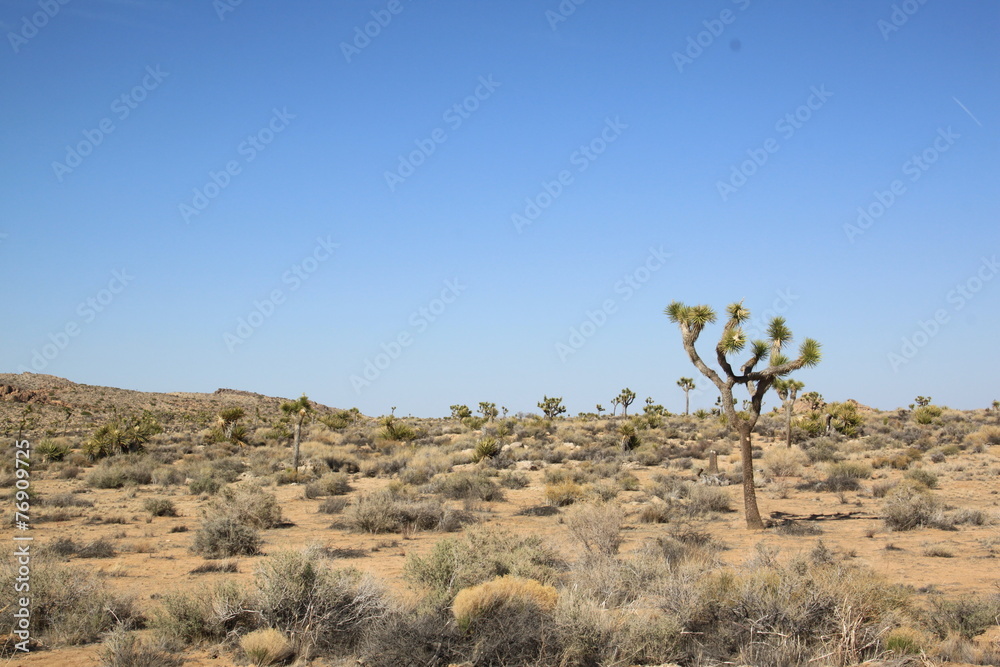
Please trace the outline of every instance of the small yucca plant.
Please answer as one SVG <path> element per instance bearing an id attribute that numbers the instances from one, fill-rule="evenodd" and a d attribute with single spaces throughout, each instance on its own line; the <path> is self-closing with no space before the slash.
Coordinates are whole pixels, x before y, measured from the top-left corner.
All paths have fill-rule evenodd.
<path id="1" fill-rule="evenodd" d="M 478 463 L 484 459 L 493 458 L 500 454 L 502 446 L 500 442 L 496 437 L 491 436 L 487 436 L 480 439 L 476 444 L 473 455 L 473 460 Z"/>

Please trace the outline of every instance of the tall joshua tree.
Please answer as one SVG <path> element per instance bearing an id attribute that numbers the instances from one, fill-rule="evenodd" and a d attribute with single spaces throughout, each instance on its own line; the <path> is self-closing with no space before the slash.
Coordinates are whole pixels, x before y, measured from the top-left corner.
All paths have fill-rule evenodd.
<path id="1" fill-rule="evenodd" d="M 636 398 L 636 393 L 628 388 L 626 386 L 620 393 L 617 398 L 618 398 L 619 404 L 623 406 L 623 416 L 627 417 L 627 412 L 628 408 Z"/>
<path id="2" fill-rule="evenodd" d="M 299 455 L 301 432 L 302 425 L 313 410 L 311 403 L 304 393 L 300 398 L 293 401 L 286 402 L 280 405 L 281 411 L 291 419 L 295 419 L 294 426 L 293 455 L 293 467 L 297 474 L 299 465 Z"/>
<path id="3" fill-rule="evenodd" d="M 685 415 L 689 415 L 689 391 L 695 388 L 695 384 L 692 378 L 682 377 L 677 381 L 677 385 L 685 392 Z"/>
<path id="4" fill-rule="evenodd" d="M 804 383 L 790 378 L 778 378 L 774 383 L 774 388 L 783 402 L 786 412 L 786 446 L 791 448 L 791 423 L 794 404 L 796 400 L 798 391 L 804 387 Z"/>
<path id="5" fill-rule="evenodd" d="M 761 412 L 763 397 L 777 379 L 803 367 L 817 365 L 821 359 L 820 346 L 816 340 L 806 338 L 801 345 L 798 358 L 792 361 L 782 354 L 782 348 L 793 338 L 782 317 L 773 318 L 767 330 L 769 341 L 755 340 L 750 345 L 750 356 L 738 370 L 733 367 L 727 356 L 744 351 L 748 342 L 741 326 L 750 319 L 750 311 L 740 302 L 731 304 L 726 309 L 729 316 L 716 347 L 716 359 L 724 377 L 705 363 L 694 346 L 706 325 L 716 322 L 716 313 L 707 305 L 688 306 L 675 300 L 665 310 L 665 314 L 680 327 L 683 345 L 691 361 L 700 372 L 717 386 L 722 396 L 721 406 L 730 426 L 739 434 L 743 477 L 743 493 L 747 526 L 752 529 L 763 529 L 763 525 L 757 504 L 754 483 L 751 436 Z M 744 411 L 735 412 L 733 390 L 736 385 L 744 385 L 750 395 L 750 403 Z M 766 357 L 768 365 L 761 369 L 756 368 Z"/>

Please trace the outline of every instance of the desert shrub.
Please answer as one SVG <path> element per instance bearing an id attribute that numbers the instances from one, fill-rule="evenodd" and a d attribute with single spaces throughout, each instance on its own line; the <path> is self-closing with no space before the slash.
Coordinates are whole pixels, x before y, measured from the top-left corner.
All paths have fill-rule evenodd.
<path id="1" fill-rule="evenodd" d="M 596 504 L 577 504 L 566 513 L 565 522 L 572 535 L 589 554 L 613 555 L 617 553 L 623 539 L 621 533 L 624 520 L 624 513 L 621 508 L 614 504 L 608 503 Z"/>
<path id="2" fill-rule="evenodd" d="M 970 639 L 980 634 L 990 627 L 997 624 L 997 619 L 1000 615 L 1000 595 L 994 594 L 977 596 L 967 595 L 952 599 L 937 597 L 931 599 L 931 606 L 926 619 L 931 630 L 939 637 L 943 639 L 954 633 L 966 639 Z"/>
<path id="3" fill-rule="evenodd" d="M 93 507 L 95 503 L 80 497 L 76 494 L 70 493 L 60 493 L 44 499 L 44 505 L 52 507 Z"/>
<path id="4" fill-rule="evenodd" d="M 143 507 L 145 511 L 150 513 L 152 517 L 173 516 L 177 516 L 177 511 L 173 502 L 169 499 L 157 498 L 150 498 L 144 501 Z"/>
<path id="5" fill-rule="evenodd" d="M 102 537 L 87 543 L 81 546 L 76 550 L 75 555 L 80 558 L 111 558 L 117 555 L 113 544 L 107 537 Z"/>
<path id="6" fill-rule="evenodd" d="M 131 632 L 122 624 L 118 624 L 106 637 L 98 654 L 102 667 L 177 667 L 183 663 L 182 659 L 175 655 L 170 654 L 161 649 L 143 642 L 138 636 Z"/>
<path id="7" fill-rule="evenodd" d="M 873 461 L 873 465 L 878 468 L 887 467 L 891 467 L 895 469 L 902 470 L 909 468 L 912 463 L 922 458 L 922 453 L 919 449 L 913 448 L 909 448 L 903 452 L 877 458 Z"/>
<path id="8" fill-rule="evenodd" d="M 967 525 L 980 526 L 989 525 L 993 522 L 991 517 L 986 513 L 978 509 L 964 508 L 955 511 L 951 516 L 952 521 L 957 525 Z"/>
<path id="9" fill-rule="evenodd" d="M 217 493 L 222 486 L 222 482 L 207 474 L 194 478 L 189 484 L 189 492 L 193 495 L 198 495 L 203 493 L 211 495 Z"/>
<path id="10" fill-rule="evenodd" d="M 583 498 L 584 494 L 584 490 L 578 483 L 571 481 L 566 481 L 549 484 L 545 487 L 544 495 L 546 502 L 553 506 L 561 507 L 569 505 Z"/>
<path id="11" fill-rule="evenodd" d="M 166 640 L 188 643 L 204 640 L 221 640 L 256 629 L 259 625 L 260 617 L 254 609 L 256 605 L 252 592 L 245 583 L 231 580 L 220 581 L 198 594 L 175 593 L 164 595 L 161 599 L 161 606 L 154 614 L 149 624 L 156 636 Z"/>
<path id="12" fill-rule="evenodd" d="M 500 474 L 498 478 L 501 486 L 510 489 L 519 489 L 527 487 L 530 483 L 529 477 L 524 472 L 506 471 Z"/>
<path id="13" fill-rule="evenodd" d="M 937 500 L 924 488 L 910 484 L 901 484 L 885 495 L 881 508 L 881 517 L 888 529 L 900 531 L 907 530 L 934 524 L 941 517 L 941 507 Z"/>
<path id="14" fill-rule="evenodd" d="M 800 474 L 802 466 L 808 458 L 799 448 L 777 447 L 772 447 L 765 453 L 762 463 L 765 470 L 770 476 L 775 477 L 795 476 Z"/>
<path id="15" fill-rule="evenodd" d="M 555 583 L 563 563 L 554 551 L 545 546 L 537 535 L 516 535 L 503 528 L 485 525 L 468 528 L 461 537 L 440 540 L 426 556 L 408 556 L 404 569 L 404 577 L 410 582 L 427 589 L 433 598 L 449 602 L 458 591 L 506 574 L 538 580 L 544 583 Z"/>
<path id="16" fill-rule="evenodd" d="M 349 483 L 349 479 L 347 473 L 330 473 L 313 482 L 309 482 L 306 486 L 304 492 L 306 498 L 310 499 L 322 496 L 334 496 L 349 493 L 352 489 Z"/>
<path id="17" fill-rule="evenodd" d="M 220 558 L 245 555 L 255 555 L 259 553 L 262 541 L 257 530 L 252 526 L 241 523 L 230 516 L 220 516 L 205 519 L 202 525 L 195 534 L 192 550 L 208 558 Z"/>
<path id="18" fill-rule="evenodd" d="M 152 483 L 162 486 L 169 486 L 182 484 L 185 479 L 183 472 L 177 468 L 171 465 L 161 465 L 154 469 L 152 473 Z"/>
<path id="19" fill-rule="evenodd" d="M 725 488 L 716 486 L 694 485 L 690 488 L 688 510 L 694 514 L 702 514 L 710 512 L 726 512 L 731 511 L 731 497 Z"/>
<path id="20" fill-rule="evenodd" d="M 860 480 L 870 478 L 873 472 L 871 467 L 863 462 L 853 461 L 841 461 L 828 464 L 826 478 L 815 487 L 822 490 L 838 492 L 859 490 L 860 486 Z"/>
<path id="21" fill-rule="evenodd" d="M 663 502 L 652 502 L 644 505 L 640 511 L 638 517 L 639 522 L 644 523 L 667 523 L 672 520 L 674 513 L 673 509 L 670 504 Z"/>
<path id="22" fill-rule="evenodd" d="M 372 533 L 400 532 L 406 528 L 418 530 L 449 529 L 457 529 L 453 513 L 446 509 L 439 500 L 414 500 L 396 497 L 391 491 L 383 490 L 373 493 L 360 495 L 347 513 L 347 519 L 355 530 Z"/>
<path id="23" fill-rule="evenodd" d="M 344 510 L 348 503 L 347 499 L 343 497 L 329 497 L 319 503 L 318 510 L 320 513 L 329 514 L 337 514 Z"/>
<path id="24" fill-rule="evenodd" d="M 825 436 L 815 438 L 807 443 L 804 450 L 810 461 L 814 463 L 821 462 L 832 462 L 842 459 L 837 436 Z"/>
<path id="25" fill-rule="evenodd" d="M 225 517 L 233 519 L 236 523 L 259 529 L 274 528 L 282 523 L 281 511 L 275 495 L 267 492 L 256 484 L 245 482 L 237 484 L 227 485 L 212 502 L 208 511 L 213 517 Z"/>
<path id="26" fill-rule="evenodd" d="M 143 485 L 151 483 L 154 465 L 152 461 L 145 457 L 117 457 L 104 460 L 87 475 L 86 482 L 87 486 L 94 488 L 106 489 L 121 488 L 127 485 Z"/>
<path id="27" fill-rule="evenodd" d="M 254 581 L 254 596 L 264 625 L 294 636 L 301 646 L 314 646 L 324 649 L 335 647 L 348 648 L 354 645 L 362 631 L 374 621 L 386 613 L 387 605 L 383 591 L 371 577 L 351 569 L 333 570 L 309 552 L 284 552 L 268 558 L 259 565 Z"/>
<path id="28" fill-rule="evenodd" d="M 987 446 L 993 446 L 1000 445 L 1000 426 L 992 425 L 987 425 L 980 428 L 979 430 L 969 434 L 963 439 L 963 445 L 976 451 L 980 451 Z"/>
<path id="29" fill-rule="evenodd" d="M 481 472 L 469 472 L 463 471 L 437 476 L 428 486 L 429 491 L 440 494 L 447 498 L 454 499 L 473 499 L 487 501 L 501 501 L 505 498 L 503 490 L 493 479 Z"/>
<path id="30" fill-rule="evenodd" d="M 283 632 L 272 628 L 265 629 L 255 630 L 241 637 L 239 643 L 241 650 L 252 665 L 263 667 L 284 662 L 294 654 L 291 643 Z"/>
<path id="31" fill-rule="evenodd" d="M 111 629 L 120 622 L 129 628 L 142 622 L 142 618 L 135 606 L 132 598 L 111 591 L 105 580 L 93 571 L 63 564 L 50 555 L 41 552 L 32 555 L 30 588 L 31 606 L 31 637 L 50 645 L 83 644 L 97 641 L 101 634 Z M 7 548 L 0 556 L 0 590 L 5 591 L 5 601 L 14 601 L 6 592 L 14 591 L 18 572 L 18 559 Z M 0 609 L 0 632 L 6 634 L 18 626 L 15 605 L 5 603 Z"/>
<path id="32" fill-rule="evenodd" d="M 403 441 L 407 442 L 415 440 L 420 437 L 420 433 L 414 428 L 390 415 L 381 419 L 382 427 L 378 435 L 381 439 L 392 442 L 398 442 Z"/>
<path id="33" fill-rule="evenodd" d="M 908 470 L 903 477 L 909 480 L 930 489 L 937 488 L 938 482 L 938 476 L 932 472 L 924 468 L 916 468 Z"/>

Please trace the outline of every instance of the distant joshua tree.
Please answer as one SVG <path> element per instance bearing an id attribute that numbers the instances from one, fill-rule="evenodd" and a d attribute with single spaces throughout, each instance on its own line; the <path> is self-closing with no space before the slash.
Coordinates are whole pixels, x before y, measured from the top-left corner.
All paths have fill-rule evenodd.
<path id="1" fill-rule="evenodd" d="M 566 412 L 566 408 L 562 404 L 562 397 L 555 397 L 551 398 L 544 396 L 542 401 L 538 402 L 538 406 L 543 412 L 547 419 L 552 419 L 557 416 Z"/>
<path id="2" fill-rule="evenodd" d="M 636 398 L 636 393 L 627 387 L 620 392 L 617 398 L 619 402 L 623 407 L 623 416 L 627 418 L 627 412 L 628 408 Z"/>
<path id="3" fill-rule="evenodd" d="M 798 358 L 792 361 L 782 354 L 782 348 L 793 338 L 782 317 L 772 318 L 767 331 L 769 341 L 758 340 L 751 342 L 750 357 L 738 370 L 732 366 L 727 355 L 743 352 L 748 342 L 742 326 L 750 317 L 750 311 L 740 302 L 727 306 L 728 319 L 715 349 L 718 363 L 725 377 L 721 376 L 704 362 L 695 348 L 695 343 L 706 325 L 716 321 L 715 311 L 705 305 L 688 306 L 676 300 L 665 309 L 665 313 L 680 329 L 683 345 L 691 361 L 699 371 L 716 385 L 722 396 L 721 406 L 731 427 L 739 434 L 743 477 L 743 489 L 746 523 L 750 529 L 764 529 L 757 504 L 754 483 L 751 436 L 761 412 L 763 397 L 777 379 L 803 367 L 810 367 L 819 363 L 821 356 L 819 343 L 808 338 L 801 344 Z M 749 409 L 737 413 L 733 404 L 733 387 L 738 384 L 745 386 L 751 397 Z M 762 369 L 756 368 L 766 357 L 769 363 Z"/>
<path id="4" fill-rule="evenodd" d="M 312 406 L 307 396 L 304 393 L 300 398 L 293 401 L 282 403 L 280 407 L 281 411 L 288 417 L 295 420 L 294 424 L 293 449 L 293 467 L 297 474 L 299 465 L 301 430 L 308 417 L 313 411 Z"/>
<path id="5" fill-rule="evenodd" d="M 596 404 L 595 408 L 599 419 L 601 415 L 605 410 L 601 404 Z"/>
<path id="6" fill-rule="evenodd" d="M 685 415 L 689 415 L 689 391 L 695 388 L 695 384 L 693 378 L 682 377 L 677 381 L 677 385 L 685 392 Z"/>
<path id="7" fill-rule="evenodd" d="M 932 399 L 930 397 L 920 396 L 916 396 L 915 401 L 916 405 L 920 407 L 924 407 L 930 404 Z"/>
<path id="8" fill-rule="evenodd" d="M 616 397 L 611 400 L 611 403 L 613 407 L 613 411 L 612 416 L 616 416 L 617 408 L 621 403 L 620 398 Z"/>
<path id="9" fill-rule="evenodd" d="M 791 448 L 791 426 L 792 414 L 798 391 L 804 387 L 804 383 L 790 378 L 788 379 L 780 378 L 774 381 L 774 388 L 783 402 L 786 413 L 786 446 Z"/>

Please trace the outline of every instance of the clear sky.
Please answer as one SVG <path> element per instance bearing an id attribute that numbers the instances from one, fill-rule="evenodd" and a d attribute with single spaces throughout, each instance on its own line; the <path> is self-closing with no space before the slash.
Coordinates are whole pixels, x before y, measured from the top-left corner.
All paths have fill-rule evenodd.
<path id="1" fill-rule="evenodd" d="M 226 386 L 290 397 L 300 395 L 373 414 L 445 415 L 450 404 L 487 402 L 532 412 L 543 395 L 563 397 L 571 414 L 604 405 L 626 385 L 675 411 L 684 409 L 678 377 L 693 376 L 702 388 L 691 407 L 710 407 L 717 395 L 691 365 L 663 308 L 673 300 L 716 307 L 742 299 L 755 315 L 782 313 L 796 337 L 822 341 L 824 362 L 795 376 L 826 397 L 894 409 L 921 394 L 956 408 L 984 408 L 1000 396 L 998 356 L 1000 157 L 1000 5 L 994 2 L 923 0 L 628 2 L 597 0 L 266 2 L 259 0 L 9 0 L 0 6 L 2 92 L 0 111 L 0 283 L 3 296 L 0 372 L 35 370 L 80 382 L 154 391 L 209 391 Z M 719 328 L 708 328 L 700 347 L 709 358 Z"/>

